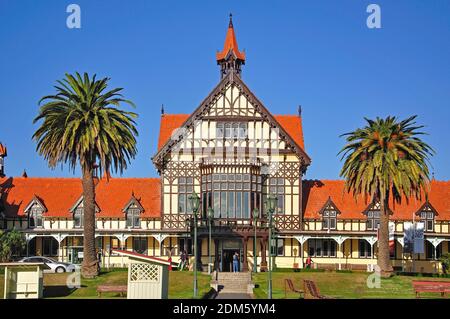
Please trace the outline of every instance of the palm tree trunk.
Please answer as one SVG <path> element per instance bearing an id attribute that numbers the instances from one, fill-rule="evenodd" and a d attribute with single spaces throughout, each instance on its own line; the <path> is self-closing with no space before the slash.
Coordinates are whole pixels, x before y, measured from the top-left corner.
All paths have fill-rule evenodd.
<path id="1" fill-rule="evenodd" d="M 82 180 L 83 192 L 84 218 L 83 220 L 84 228 L 84 242 L 83 251 L 82 274 L 83 278 L 92 278 L 98 275 L 98 267 L 97 269 L 98 262 L 96 254 L 95 241 L 95 189 L 94 180 L 91 167 L 83 170 L 83 176 Z"/>
<path id="2" fill-rule="evenodd" d="M 381 203 L 380 221 L 378 241 L 378 254 L 377 263 L 380 268 L 381 276 L 388 277 L 392 275 L 393 270 L 390 259 L 389 242 L 389 215 L 388 198 L 386 197 Z"/>

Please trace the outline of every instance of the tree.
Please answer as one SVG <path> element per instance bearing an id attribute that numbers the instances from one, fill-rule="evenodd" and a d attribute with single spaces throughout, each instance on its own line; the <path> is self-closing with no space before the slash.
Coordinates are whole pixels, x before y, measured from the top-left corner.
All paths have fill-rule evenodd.
<path id="1" fill-rule="evenodd" d="M 347 143 L 338 154 L 343 154 L 341 160 L 346 159 L 339 176 L 346 178 L 345 191 L 353 193 L 355 200 L 362 196 L 365 201 L 379 202 L 381 207 L 379 233 L 377 262 L 383 276 L 391 276 L 393 269 L 390 261 L 389 248 L 389 203 L 401 203 L 402 199 L 407 201 L 412 198 L 420 199 L 428 194 L 430 178 L 428 164 L 430 155 L 434 153 L 433 149 L 418 137 L 426 133 L 418 131 L 424 126 L 417 126 L 415 121 L 416 115 L 399 122 L 396 117 L 389 116 L 385 120 L 377 117 L 375 121 L 365 118 L 367 126 L 342 135 L 346 138 Z"/>
<path id="2" fill-rule="evenodd" d="M 26 246 L 26 241 L 24 237 L 21 233 L 14 229 L 10 230 L 11 231 L 0 232 L 0 262 L 6 262 L 11 261 L 12 254 L 15 252 L 20 252 L 24 250 Z"/>
<path id="3" fill-rule="evenodd" d="M 86 73 L 82 76 L 78 73 L 74 75 L 66 74 L 65 79 L 57 81 L 56 94 L 43 97 L 39 102 L 40 108 L 38 116 L 34 120 L 34 124 L 42 119 L 42 124 L 33 135 L 33 139 L 37 142 L 37 152 L 47 160 L 50 167 L 65 163 L 74 171 L 79 163 L 82 175 L 84 215 L 84 238 L 82 274 L 85 278 L 92 278 L 98 274 L 98 263 L 95 247 L 95 193 L 94 172 L 97 168 L 100 174 L 104 171 L 108 173 L 112 170 L 122 172 L 137 153 L 135 136 L 139 135 L 134 124 L 138 114 L 118 109 L 124 103 L 134 106 L 132 102 L 123 98 L 121 92 L 122 88 L 107 90 L 109 78 L 97 80 L 95 74 L 92 78 Z"/>

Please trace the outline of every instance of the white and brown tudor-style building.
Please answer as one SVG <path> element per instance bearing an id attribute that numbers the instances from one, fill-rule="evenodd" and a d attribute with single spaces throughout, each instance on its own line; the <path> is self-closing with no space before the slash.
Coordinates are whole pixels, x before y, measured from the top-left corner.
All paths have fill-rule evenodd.
<path id="1" fill-rule="evenodd" d="M 241 78 L 241 68 L 245 61 L 245 54 L 239 51 L 231 19 L 224 47 L 216 56 L 221 75 L 221 81 L 191 114 L 161 114 L 161 125 L 157 151 L 152 160 L 161 178 L 100 178 L 96 179 L 97 228 L 96 237 L 99 256 L 103 265 L 123 266 L 127 259 L 110 253 L 113 248 L 124 249 L 154 256 L 178 255 L 185 249 L 192 257 L 193 233 L 192 211 L 188 197 L 195 191 L 201 198 L 198 223 L 199 260 L 206 269 L 210 254 L 217 270 L 229 271 L 232 256 L 236 251 L 240 254 L 241 270 L 245 271 L 254 268 L 254 237 L 256 228 L 257 266 L 260 271 L 266 269 L 268 256 L 268 232 L 265 200 L 269 194 L 278 196 L 278 205 L 274 215 L 275 236 L 273 252 L 276 266 L 282 268 L 303 267 L 306 256 L 311 256 L 316 266 L 337 269 L 365 269 L 374 264 L 377 252 L 377 228 L 379 217 L 379 203 L 356 202 L 350 194 L 344 193 L 344 182 L 340 180 L 303 180 L 303 176 L 311 162 L 304 145 L 301 115 L 275 115 L 254 95 Z M 16 254 L 53 256 L 65 261 L 80 262 L 83 243 L 83 207 L 81 183 L 79 178 L 50 178 L 8 177 L 4 174 L 5 147 L 0 144 L 0 229 L 18 229 L 26 235 L 27 250 Z M 421 220 L 425 222 L 425 253 L 415 256 L 416 270 L 427 272 L 441 271 L 437 257 L 449 251 L 450 231 L 450 182 L 432 180 L 428 201 L 404 200 L 401 205 L 391 204 L 392 212 L 391 219 L 395 224 L 395 247 L 392 257 L 395 268 L 410 271 L 412 266 L 411 255 L 402 253 L 404 221 Z M 207 221 L 208 208 L 213 209 L 212 244 L 209 248 L 209 225 Z M 255 224 L 252 217 L 254 211 L 259 213 Z"/>

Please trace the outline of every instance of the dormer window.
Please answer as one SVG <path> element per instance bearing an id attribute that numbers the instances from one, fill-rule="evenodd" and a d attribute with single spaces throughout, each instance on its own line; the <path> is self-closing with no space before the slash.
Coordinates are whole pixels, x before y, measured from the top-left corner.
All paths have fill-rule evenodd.
<path id="1" fill-rule="evenodd" d="M 39 199 L 37 196 L 34 196 L 32 200 L 27 206 L 24 211 L 27 215 L 28 219 L 28 228 L 38 228 L 43 227 L 43 214 L 46 210 L 45 206 L 43 204 Z"/>
<path id="2" fill-rule="evenodd" d="M 329 199 L 321 211 L 322 219 L 322 229 L 325 230 L 335 230 L 337 225 L 337 215 L 339 212 L 332 201 Z"/>
<path id="3" fill-rule="evenodd" d="M 420 220 L 424 223 L 424 230 L 427 232 L 434 232 L 435 216 L 435 212 L 433 208 L 427 203 L 422 208 L 419 212 L 420 216 Z"/>
<path id="4" fill-rule="evenodd" d="M 82 203 L 75 209 L 74 216 L 74 227 L 77 228 L 82 228 L 84 225 L 84 210 L 83 203 Z"/>
<path id="5" fill-rule="evenodd" d="M 380 203 L 376 203 L 371 206 L 371 208 L 367 210 L 367 230 L 376 230 L 379 228 L 380 224 L 380 212 L 381 210 Z"/>
<path id="6" fill-rule="evenodd" d="M 133 228 L 140 228 L 141 226 L 141 213 L 143 212 L 143 208 L 140 203 L 138 199 L 136 199 L 133 194 L 130 200 L 124 208 L 123 211 L 126 215 L 126 227 Z"/>
<path id="7" fill-rule="evenodd" d="M 139 228 L 140 226 L 140 216 L 141 212 L 139 209 L 133 208 L 131 208 L 127 210 L 126 225 L 128 227 L 135 228 Z"/>
<path id="8" fill-rule="evenodd" d="M 38 205 L 34 205 L 31 209 L 28 216 L 28 222 L 29 228 L 42 227 L 43 227 L 43 216 L 42 218 L 43 211 Z"/>
<path id="9" fill-rule="evenodd" d="M 73 215 L 73 222 L 74 220 L 73 227 L 76 228 L 83 228 L 84 226 L 84 206 L 83 195 L 75 204 L 70 210 L 70 211 Z M 97 204 L 95 204 L 95 213 L 98 213 L 100 210 Z"/>

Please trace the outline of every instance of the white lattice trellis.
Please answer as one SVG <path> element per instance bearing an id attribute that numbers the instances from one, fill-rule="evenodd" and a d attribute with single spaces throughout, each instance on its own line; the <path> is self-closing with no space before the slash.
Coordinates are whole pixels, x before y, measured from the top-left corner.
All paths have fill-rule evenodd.
<path id="1" fill-rule="evenodd" d="M 132 265 L 131 263 L 130 281 L 134 282 L 138 281 L 157 282 L 159 281 L 159 268 L 157 265 L 144 263 L 133 263 Z"/>

